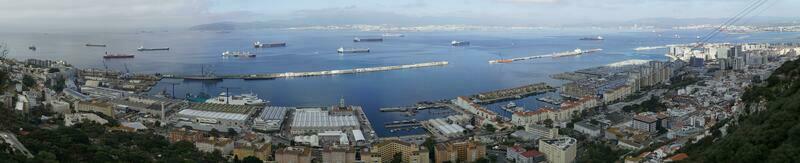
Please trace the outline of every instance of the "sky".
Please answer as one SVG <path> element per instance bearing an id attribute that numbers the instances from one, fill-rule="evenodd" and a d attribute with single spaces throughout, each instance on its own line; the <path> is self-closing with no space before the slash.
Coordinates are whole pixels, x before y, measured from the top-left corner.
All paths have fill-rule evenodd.
<path id="1" fill-rule="evenodd" d="M 322 24 L 333 22 L 404 24 L 445 22 L 449 23 L 519 25 L 555 25 L 604 22 L 617 22 L 648 18 L 729 18 L 755 0 L 129 0 L 125 1 L 111 0 L 0 0 L 0 29 L 40 29 L 45 30 L 102 28 L 100 29 L 133 28 L 183 28 L 195 25 L 215 22 L 282 21 L 302 22 L 306 24 Z M 800 13 L 793 11 L 800 6 L 800 0 L 771 0 L 764 5 L 762 10 L 752 13 L 761 16 L 798 17 Z"/>

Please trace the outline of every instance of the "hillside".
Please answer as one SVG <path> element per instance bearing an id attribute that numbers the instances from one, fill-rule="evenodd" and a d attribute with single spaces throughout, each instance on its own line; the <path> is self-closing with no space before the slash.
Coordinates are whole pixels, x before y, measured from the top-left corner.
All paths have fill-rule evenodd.
<path id="1" fill-rule="evenodd" d="M 684 150 L 689 156 L 688 162 L 794 162 L 800 159 L 800 91 L 800 60 L 786 62 L 769 77 L 765 85 L 751 88 L 742 96 L 742 100 L 753 106 L 757 101 L 766 100 L 766 110 L 741 117 L 737 124 L 728 129 L 728 135 L 718 139 L 719 130 L 714 130 L 714 136 L 708 137 L 695 144 L 687 146 Z"/>

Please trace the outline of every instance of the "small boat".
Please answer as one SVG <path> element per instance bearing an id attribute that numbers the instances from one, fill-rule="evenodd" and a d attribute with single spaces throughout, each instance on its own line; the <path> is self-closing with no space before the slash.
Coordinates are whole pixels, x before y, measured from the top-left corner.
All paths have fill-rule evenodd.
<path id="1" fill-rule="evenodd" d="M 589 37 L 581 38 L 580 40 L 596 41 L 604 40 L 605 39 L 601 36 L 596 36 L 598 37 Z"/>
<path id="2" fill-rule="evenodd" d="M 37 49 L 37 47 L 33 45 L 29 46 L 28 49 L 32 51 L 36 51 Z"/>

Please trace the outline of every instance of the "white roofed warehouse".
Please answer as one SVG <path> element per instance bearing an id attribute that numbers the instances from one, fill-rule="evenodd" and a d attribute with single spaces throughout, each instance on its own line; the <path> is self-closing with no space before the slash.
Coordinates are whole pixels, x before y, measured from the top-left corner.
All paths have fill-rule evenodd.
<path id="1" fill-rule="evenodd" d="M 233 129 L 237 132 L 239 132 L 248 125 L 249 120 L 251 116 L 260 109 L 260 107 L 254 106 L 239 106 L 235 105 L 213 104 L 198 103 L 194 104 L 187 109 L 179 111 L 176 116 L 177 118 L 176 127 L 183 127 L 187 126 L 197 130 L 210 131 L 214 129 L 221 132 L 226 132 L 230 129 Z"/>
<path id="2" fill-rule="evenodd" d="M 356 130 L 360 128 L 358 120 L 356 116 L 352 114 L 333 114 L 328 110 L 324 110 L 321 108 L 309 108 L 307 109 L 297 109 L 295 110 L 291 125 L 291 134 L 296 135 L 301 134 L 318 133 L 326 131 L 345 131 Z"/>

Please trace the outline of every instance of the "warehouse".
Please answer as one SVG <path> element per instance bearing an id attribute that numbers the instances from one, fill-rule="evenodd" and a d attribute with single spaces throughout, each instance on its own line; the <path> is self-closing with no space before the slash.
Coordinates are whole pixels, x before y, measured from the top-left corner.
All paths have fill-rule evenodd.
<path id="1" fill-rule="evenodd" d="M 354 130 L 359 129 L 359 123 L 357 119 L 353 114 L 345 115 L 337 112 L 337 114 L 330 114 L 329 110 L 324 110 L 321 108 L 311 108 L 307 109 L 296 109 L 294 115 L 293 120 L 291 124 L 291 134 L 301 134 L 318 133 L 326 131 L 337 131 Z"/>
<path id="2" fill-rule="evenodd" d="M 253 129 L 256 129 L 266 131 L 278 131 L 282 125 L 286 115 L 287 111 L 295 109 L 294 107 L 265 107 L 262 111 L 258 117 L 254 119 L 253 124 Z"/>
<path id="3" fill-rule="evenodd" d="M 187 109 L 182 110 L 177 113 L 178 120 L 176 124 L 177 127 L 181 127 L 188 126 L 198 130 L 209 131 L 213 129 L 223 132 L 229 131 L 229 129 L 233 129 L 234 131 L 239 132 L 248 125 L 247 122 L 251 115 L 259 109 L 259 107 L 249 106 L 242 106 L 218 104 L 205 104 L 197 103 L 199 104 L 194 104 Z"/>

